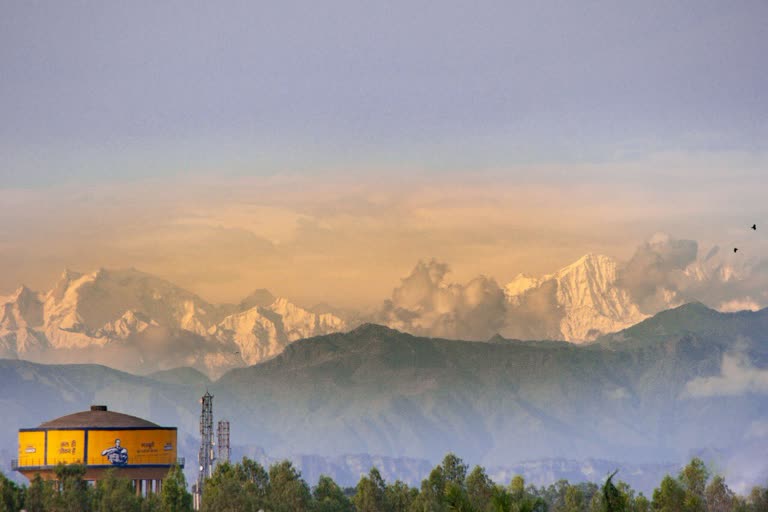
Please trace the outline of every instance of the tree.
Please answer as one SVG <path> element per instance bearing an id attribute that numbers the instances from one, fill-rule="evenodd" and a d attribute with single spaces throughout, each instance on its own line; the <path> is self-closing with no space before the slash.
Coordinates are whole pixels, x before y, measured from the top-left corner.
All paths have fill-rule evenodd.
<path id="1" fill-rule="evenodd" d="M 262 465 L 255 461 L 244 456 L 241 463 L 236 466 L 237 471 L 241 472 L 240 479 L 245 482 L 245 488 L 246 492 L 254 502 L 257 508 L 266 508 L 269 488 L 269 475 Z"/>
<path id="2" fill-rule="evenodd" d="M 604 508 L 604 497 L 601 489 L 597 492 L 595 492 L 590 500 L 588 508 L 589 512 L 602 512 Z"/>
<path id="3" fill-rule="evenodd" d="M 311 501 L 311 495 L 309 487 L 290 461 L 283 461 L 273 465 L 269 468 L 269 481 L 268 498 L 271 510 L 274 512 L 305 512 L 309 510 Z"/>
<path id="4" fill-rule="evenodd" d="M 608 477 L 603 487 L 603 512 L 627 512 L 627 505 L 626 498 L 617 487 L 613 484 L 612 480 L 618 471 L 618 469 Z"/>
<path id="5" fill-rule="evenodd" d="M 601 488 L 596 484 L 592 482 L 586 482 L 579 485 L 584 497 L 584 510 L 591 510 L 592 501 L 596 495 L 601 496 Z M 602 502 L 598 503 L 601 507 Z"/>
<path id="6" fill-rule="evenodd" d="M 468 467 L 463 461 L 463 460 L 452 453 L 448 453 L 444 458 L 442 462 L 443 475 L 446 483 L 453 483 L 463 488 L 465 483 Z"/>
<path id="7" fill-rule="evenodd" d="M 744 498 L 739 496 L 734 496 L 734 502 L 732 512 L 750 512 L 750 506 Z"/>
<path id="8" fill-rule="evenodd" d="M 241 462 L 234 465 L 228 462 L 217 465 L 212 476 L 206 480 L 202 506 L 204 510 L 216 511 L 220 510 L 245 511 L 264 509 L 283 510 L 283 507 L 288 506 L 298 493 L 297 506 L 308 507 L 311 500 L 308 486 L 289 462 L 284 462 L 276 465 L 269 471 L 275 471 L 277 485 L 274 489 L 270 488 L 270 477 L 266 470 L 256 462 L 244 457 Z M 186 491 L 186 483 L 180 469 L 175 473 L 176 483 L 169 488 L 167 482 L 163 490 L 165 499 L 181 508 L 176 510 L 190 510 L 191 497 Z M 269 507 L 270 492 L 274 494 L 276 500 L 276 507 Z M 166 489 L 168 494 L 166 499 Z"/>
<path id="9" fill-rule="evenodd" d="M 708 512 L 731 512 L 734 507 L 734 492 L 726 485 L 723 477 L 717 474 L 706 488 L 705 493 L 707 508 Z"/>
<path id="10" fill-rule="evenodd" d="M 151 493 L 143 499 L 141 501 L 141 512 L 165 512 L 165 509 L 162 503 L 161 495 L 155 493 Z"/>
<path id="11" fill-rule="evenodd" d="M 566 493 L 571 486 L 570 485 L 567 480 L 561 479 L 548 487 L 544 492 L 544 496 L 554 512 L 562 512 L 565 508 Z"/>
<path id="12" fill-rule="evenodd" d="M 386 485 L 377 468 L 373 467 L 367 476 L 362 476 L 356 487 L 356 492 L 352 499 L 356 512 L 387 512 L 386 493 Z"/>
<path id="13" fill-rule="evenodd" d="M 53 493 L 52 499 L 47 512 L 89 512 L 91 509 L 91 496 L 88 485 L 83 479 L 86 472 L 85 466 L 73 464 L 68 465 L 60 464 L 55 467 L 54 472 L 56 476 L 58 493 Z"/>
<path id="14" fill-rule="evenodd" d="M 495 486 L 491 500 L 491 510 L 494 512 L 513 512 L 514 499 L 511 493 L 507 492 L 507 490 L 500 486 Z"/>
<path id="15" fill-rule="evenodd" d="M 412 505 L 418 494 L 418 490 L 414 488 L 410 488 L 407 484 L 399 480 L 386 486 L 386 498 L 385 500 L 388 506 L 388 510 L 392 512 L 408 512 Z"/>
<path id="16" fill-rule="evenodd" d="M 768 489 L 758 486 L 752 487 L 752 489 L 748 498 L 749 508 L 750 512 L 763 512 L 768 511 Z"/>
<path id="17" fill-rule="evenodd" d="M 584 512 L 585 506 L 584 494 L 578 486 L 570 486 L 566 489 L 563 508 L 564 512 Z"/>
<path id="18" fill-rule="evenodd" d="M 423 480 L 420 491 L 411 508 L 415 512 L 444 512 L 446 508 L 443 501 L 446 485 L 442 466 L 436 466 L 430 473 L 427 479 Z"/>
<path id="19" fill-rule="evenodd" d="M 447 510 L 451 512 L 472 512 L 472 507 L 469 501 L 466 491 L 462 485 L 460 485 L 454 481 L 448 481 L 446 485 L 443 498 L 443 502 Z"/>
<path id="20" fill-rule="evenodd" d="M 25 496 L 24 508 L 29 512 L 46 512 L 52 502 L 54 490 L 50 481 L 44 481 L 38 472 L 33 478 Z"/>
<path id="21" fill-rule="evenodd" d="M 685 507 L 687 512 L 706 512 L 706 500 L 705 493 L 707 482 L 709 478 L 709 472 L 701 459 L 697 458 L 693 458 L 689 464 L 680 472 L 679 479 L 685 492 Z"/>
<path id="22" fill-rule="evenodd" d="M 660 487 L 654 490 L 652 500 L 652 507 L 655 512 L 685 512 L 685 490 L 677 480 L 667 475 L 662 480 Z"/>
<path id="23" fill-rule="evenodd" d="M 522 476 L 516 475 L 510 482 L 508 497 L 510 510 L 514 512 L 542 512 L 548 509 L 546 501 L 539 496 L 535 494 L 536 490 L 533 486 L 525 487 L 525 481 Z M 496 508 L 503 507 L 502 503 L 506 502 L 507 498 L 497 491 L 493 502 Z M 553 491 L 554 493 L 554 487 L 550 486 Z"/>
<path id="24" fill-rule="evenodd" d="M 328 476 L 322 475 L 313 491 L 313 496 L 314 500 L 313 507 L 313 512 L 352 512 L 353 508 L 351 502 L 344 494 L 342 489 Z"/>
<path id="25" fill-rule="evenodd" d="M 16 512 L 21 509 L 24 499 L 23 489 L 9 479 L 0 471 L 0 512 Z"/>
<path id="26" fill-rule="evenodd" d="M 205 512 L 227 512 L 256 511 L 255 507 L 244 490 L 244 482 L 240 479 L 235 467 L 226 462 L 216 466 L 211 477 L 205 480 L 201 509 Z M 169 490 L 169 501 L 171 495 Z"/>
<path id="27" fill-rule="evenodd" d="M 635 492 L 630 485 L 623 481 L 619 481 L 616 487 L 620 494 L 622 498 L 625 510 L 629 512 L 634 511 L 635 497 Z"/>
<path id="28" fill-rule="evenodd" d="M 518 500 L 523 500 L 525 493 L 525 482 L 524 478 L 520 475 L 515 475 L 512 479 L 510 483 L 510 491 L 513 499 Z"/>
<path id="29" fill-rule="evenodd" d="M 471 505 L 477 512 L 484 512 L 489 509 L 494 490 L 494 484 L 481 466 L 475 466 L 471 473 L 467 476 L 465 482 L 468 498 Z"/>
<path id="30" fill-rule="evenodd" d="M 641 492 L 637 496 L 634 501 L 634 512 L 651 512 L 651 504 L 647 497 Z"/>
<path id="31" fill-rule="evenodd" d="M 188 512 L 192 510 L 192 496 L 187 490 L 187 485 L 183 470 L 177 465 L 172 466 L 163 482 L 160 498 L 164 512 Z"/>
<path id="32" fill-rule="evenodd" d="M 98 482 L 94 491 L 94 509 L 99 512 L 140 512 L 141 508 L 141 500 L 136 495 L 132 482 L 129 480 L 117 477 L 114 469 L 109 469 L 105 474 L 103 479 Z"/>

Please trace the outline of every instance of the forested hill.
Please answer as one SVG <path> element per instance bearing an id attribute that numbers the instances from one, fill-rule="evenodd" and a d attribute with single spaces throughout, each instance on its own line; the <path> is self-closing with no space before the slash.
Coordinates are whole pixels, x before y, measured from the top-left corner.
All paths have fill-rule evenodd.
<path id="1" fill-rule="evenodd" d="M 722 314 L 696 303 L 662 313 L 633 327 L 584 347 L 555 342 L 519 342 L 495 338 L 488 343 L 419 338 L 370 323 L 350 332 L 297 341 L 276 358 L 256 366 L 231 371 L 214 385 L 227 415 L 240 417 L 274 448 L 325 453 L 360 452 L 415 456 L 435 460 L 451 449 L 493 466 L 515 460 L 553 456 L 610 458 L 640 462 L 680 460 L 702 449 L 728 453 L 759 442 L 755 437 L 768 418 L 768 390 L 761 386 L 768 372 L 768 311 Z"/>

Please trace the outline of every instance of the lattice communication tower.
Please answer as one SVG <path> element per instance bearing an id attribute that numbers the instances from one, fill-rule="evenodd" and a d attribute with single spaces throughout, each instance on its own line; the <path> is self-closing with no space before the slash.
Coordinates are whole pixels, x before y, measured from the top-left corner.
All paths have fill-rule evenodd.
<path id="1" fill-rule="evenodd" d="M 219 463 L 224 462 L 230 462 L 231 453 L 230 444 L 230 424 L 228 420 L 219 420 L 217 427 L 217 441 L 218 459 Z"/>
<path id="2" fill-rule="evenodd" d="M 202 497 L 204 480 L 212 475 L 213 469 L 213 465 L 215 458 L 213 442 L 213 396 L 207 390 L 201 399 L 202 408 L 200 420 L 200 426 L 201 442 L 198 459 L 199 461 L 199 473 L 197 485 L 197 493 Z"/>

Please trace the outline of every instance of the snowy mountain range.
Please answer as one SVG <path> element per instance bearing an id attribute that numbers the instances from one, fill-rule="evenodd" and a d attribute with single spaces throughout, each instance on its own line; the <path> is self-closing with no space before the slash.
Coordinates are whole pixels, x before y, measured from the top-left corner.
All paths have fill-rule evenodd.
<path id="1" fill-rule="evenodd" d="M 0 298 L 0 357 L 52 363 L 96 363 L 127 371 L 144 373 L 181 366 L 195 367 L 214 377 L 233 367 L 250 365 L 279 354 L 287 344 L 297 339 L 343 330 L 347 326 L 343 320 L 331 314 L 318 314 L 302 308 L 283 298 L 276 298 L 265 290 L 259 290 L 237 305 L 214 305 L 169 282 L 134 269 L 124 270 L 100 270 L 87 274 L 65 271 L 51 290 L 41 293 L 22 286 L 12 295 Z"/>
<path id="2" fill-rule="evenodd" d="M 421 260 L 392 292 L 391 298 L 385 301 L 373 322 L 421 336 L 482 341 L 497 337 L 527 340 L 564 340 L 577 343 L 592 341 L 604 334 L 619 331 L 661 311 L 691 302 L 700 302 L 713 309 L 725 312 L 760 309 L 768 305 L 768 262 L 755 256 L 742 257 L 715 247 L 701 251 L 696 241 L 675 239 L 665 234 L 657 234 L 639 246 L 628 261 L 618 261 L 605 255 L 587 254 L 556 272 L 540 276 L 520 274 L 502 287 L 492 277 L 480 275 L 464 283 L 450 281 L 448 264 L 434 260 Z"/>
<path id="3" fill-rule="evenodd" d="M 721 254 L 717 247 L 711 249 L 702 257 L 697 257 L 697 248 L 693 246 L 693 255 L 676 261 L 667 255 L 669 241 L 662 238 L 650 242 L 626 264 L 604 255 L 588 254 L 557 272 L 540 277 L 520 274 L 504 287 L 506 302 L 506 317 L 501 334 L 507 338 L 565 340 L 577 343 L 594 340 L 601 335 L 625 329 L 661 311 L 679 306 L 685 303 L 699 301 L 714 309 L 725 312 L 760 309 L 768 305 L 768 294 L 763 270 L 768 267 L 764 262 L 731 262 Z"/>
<path id="4" fill-rule="evenodd" d="M 502 288 L 493 279 L 481 276 L 464 285 L 444 281 L 448 266 L 435 262 L 420 262 L 380 311 L 367 317 L 353 312 L 342 313 L 328 306 L 310 311 L 261 288 L 236 304 L 213 304 L 163 279 L 135 270 L 100 270 L 90 273 L 64 272 L 49 292 L 37 292 L 23 286 L 7 297 L 0 297 L 0 358 L 16 358 L 45 363 L 94 363 L 142 374 L 183 366 L 193 367 L 215 378 L 232 368 L 255 364 L 278 355 L 294 340 L 347 330 L 369 320 L 417 335 L 483 341 L 496 334 L 506 339 L 588 341 L 627 328 L 663 310 L 696 300 L 721 311 L 756 310 L 768 305 L 768 283 L 760 269 L 768 268 L 766 264 L 735 266 L 715 248 L 698 258 L 698 248 L 660 237 L 643 246 L 628 263 L 620 263 L 606 255 L 588 254 L 556 272 L 538 277 L 521 274 Z"/>

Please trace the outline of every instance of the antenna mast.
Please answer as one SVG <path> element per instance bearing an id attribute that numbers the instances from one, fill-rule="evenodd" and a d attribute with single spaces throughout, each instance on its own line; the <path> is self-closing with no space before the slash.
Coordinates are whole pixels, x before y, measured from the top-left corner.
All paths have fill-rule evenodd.
<path id="1" fill-rule="evenodd" d="M 230 422 L 227 420 L 219 420 L 217 428 L 217 436 L 218 462 L 230 462 L 231 453 L 230 444 Z"/>

